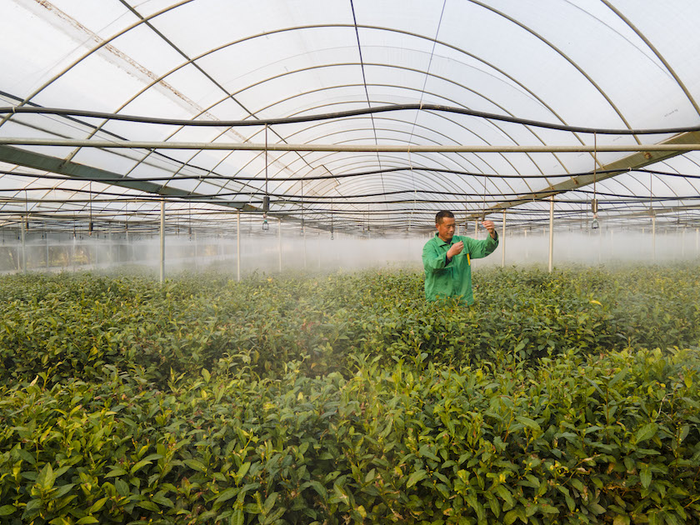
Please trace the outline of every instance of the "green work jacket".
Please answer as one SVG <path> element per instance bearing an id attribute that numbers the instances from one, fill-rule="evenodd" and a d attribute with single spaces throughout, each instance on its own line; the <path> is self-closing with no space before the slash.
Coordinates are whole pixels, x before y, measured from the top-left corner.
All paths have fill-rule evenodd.
<path id="1" fill-rule="evenodd" d="M 455 235 L 449 243 L 442 240 L 436 235 L 426 243 L 423 249 L 422 258 L 425 271 L 425 294 L 427 300 L 432 301 L 442 298 L 456 298 L 464 304 L 470 305 L 474 302 L 472 290 L 471 275 L 471 259 L 483 258 L 492 253 L 497 247 L 499 243 L 498 238 L 492 239 L 490 235 L 484 240 L 476 240 L 468 237 Z M 463 252 L 453 257 L 448 263 L 446 254 L 452 245 L 461 241 L 465 242 Z"/>

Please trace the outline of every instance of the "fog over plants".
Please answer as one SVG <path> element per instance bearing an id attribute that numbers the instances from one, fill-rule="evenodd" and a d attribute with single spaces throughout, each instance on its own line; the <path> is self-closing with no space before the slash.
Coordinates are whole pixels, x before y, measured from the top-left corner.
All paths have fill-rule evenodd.
<path id="1" fill-rule="evenodd" d="M 267 232 L 251 228 L 243 229 L 240 239 L 240 271 L 242 276 L 257 272 L 276 272 L 290 270 L 322 271 L 351 270 L 379 267 L 421 268 L 421 250 L 432 233 L 401 236 L 383 235 L 373 232 L 366 232 L 358 236 L 309 229 L 304 236 L 297 230 L 282 229 L 280 236 L 274 224 Z M 119 270 L 139 267 L 157 271 L 160 263 L 161 246 L 159 236 L 126 238 L 115 234 L 107 236 L 69 235 L 27 236 L 24 246 L 17 236 L 3 238 L 0 247 L 0 271 L 7 273 L 22 271 L 25 256 L 27 271 Z M 611 228 L 554 231 L 553 265 L 575 264 L 592 265 L 615 263 L 631 263 L 650 264 L 677 261 L 691 261 L 700 259 L 700 235 L 697 229 L 688 228 L 662 232 L 652 236 L 651 227 L 645 232 Z M 236 232 L 225 236 L 214 236 L 198 234 L 167 235 L 165 239 L 165 263 L 166 275 L 211 269 L 238 274 Z M 473 261 L 474 266 L 511 266 L 548 265 L 549 235 L 546 229 L 502 233 L 499 227 L 500 245 L 488 258 Z M 462 229 L 458 234 L 483 239 L 486 232 Z"/>

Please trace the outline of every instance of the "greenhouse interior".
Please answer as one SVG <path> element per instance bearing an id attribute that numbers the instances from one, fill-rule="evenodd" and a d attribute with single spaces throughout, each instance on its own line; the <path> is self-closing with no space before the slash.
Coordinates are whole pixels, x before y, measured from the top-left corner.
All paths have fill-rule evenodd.
<path id="1" fill-rule="evenodd" d="M 173 524 L 675 525 L 700 523 L 700 2 L 689 0 L 259 0 L 0 0 L 0 525 Z"/>
<path id="2" fill-rule="evenodd" d="M 261 7 L 211 1 L 159 2 L 108 1 L 97 4 L 4 0 L 3 17 L 0 99 L 0 188 L 2 192 L 2 268 L 3 272 L 147 264 L 197 268 L 220 258 L 239 271 L 301 267 L 352 265 L 353 253 L 366 252 L 374 264 L 410 262 L 434 229 L 434 213 L 443 209 L 454 211 L 460 231 L 477 238 L 486 234 L 477 223 L 491 219 L 509 244 L 497 263 L 507 265 L 526 260 L 595 262 L 623 257 L 646 260 L 698 257 L 700 71 L 693 58 L 700 47 L 691 2 L 648 6 L 611 2 L 553 2 L 544 6 L 527 2 L 348 2 L 265 2 Z"/>

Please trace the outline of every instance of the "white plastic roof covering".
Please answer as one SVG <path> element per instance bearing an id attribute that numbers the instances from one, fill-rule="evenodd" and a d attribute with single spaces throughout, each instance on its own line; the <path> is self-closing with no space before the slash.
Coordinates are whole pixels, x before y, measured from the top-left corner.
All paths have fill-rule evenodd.
<path id="1" fill-rule="evenodd" d="M 667 152 L 601 151 L 606 146 L 640 146 L 665 142 L 698 144 L 700 124 L 700 3 L 694 1 L 566 0 L 345 0 L 167 1 L 103 0 L 99 2 L 0 0 L 0 107 L 0 220 L 69 218 L 73 222 L 94 214 L 118 222 L 157 210 L 161 196 L 167 196 L 169 209 L 190 214 L 202 210 L 229 218 L 232 208 L 259 214 L 265 194 L 271 196 L 270 215 L 299 219 L 351 228 L 372 224 L 398 230 L 431 225 L 435 211 L 452 208 L 460 219 L 499 218 L 506 207 L 510 223 L 548 220 L 550 190 L 554 190 L 557 217 L 581 219 L 590 215 L 590 200 L 598 198 L 601 219 L 632 221 L 653 212 L 681 224 L 698 225 L 700 155 L 693 149 Z M 92 113 L 194 121 L 259 121 L 407 104 L 448 107 L 564 126 L 591 128 L 602 133 L 573 132 L 444 111 L 412 109 L 275 125 L 201 127 L 122 121 Z M 555 147 L 595 145 L 595 152 L 505 152 L 497 149 L 518 146 Z M 272 151 L 273 145 L 354 146 L 365 151 Z M 496 152 L 418 152 L 420 146 L 491 146 Z M 268 150 L 214 150 L 195 147 L 215 143 L 268 145 Z M 162 147 L 96 148 L 87 141 L 136 142 Z M 603 134 L 604 130 L 667 130 L 656 134 Z M 74 111 L 72 115 L 21 112 L 51 107 Z M 195 144 L 189 149 L 163 148 L 164 142 Z M 405 151 L 369 151 L 374 146 L 395 146 Z M 80 145 L 60 145 L 69 138 Z"/>

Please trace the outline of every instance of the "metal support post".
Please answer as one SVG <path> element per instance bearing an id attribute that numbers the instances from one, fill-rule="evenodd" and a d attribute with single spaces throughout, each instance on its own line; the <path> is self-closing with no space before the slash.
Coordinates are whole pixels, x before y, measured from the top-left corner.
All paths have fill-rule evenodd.
<path id="1" fill-rule="evenodd" d="M 237 275 L 237 281 L 241 282 L 241 253 L 240 230 L 240 209 L 237 212 L 237 226 L 236 253 Z"/>
<path id="2" fill-rule="evenodd" d="M 682 230 L 681 235 L 681 257 L 684 258 L 685 258 L 685 236 L 686 230 L 685 226 Z"/>
<path id="3" fill-rule="evenodd" d="M 503 210 L 503 224 L 501 240 L 502 255 L 502 259 L 501 266 L 505 268 L 506 248 L 506 210 Z"/>
<path id="4" fill-rule="evenodd" d="M 22 263 L 21 268 L 23 273 L 27 273 L 27 263 L 26 240 L 26 219 L 22 219 L 21 230 L 21 241 L 22 245 L 21 247 Z"/>
<path id="5" fill-rule="evenodd" d="M 304 269 L 308 268 L 307 267 L 307 253 L 306 232 L 306 227 L 304 227 L 303 232 L 303 245 L 304 265 Z"/>
<path id="6" fill-rule="evenodd" d="M 76 269 L 76 260 L 75 262 L 76 254 L 76 250 L 77 238 L 74 231 L 73 241 L 71 246 L 71 250 L 70 265 L 73 271 L 77 270 Z"/>
<path id="7" fill-rule="evenodd" d="M 613 239 L 614 230 L 612 229 L 610 229 L 610 255 L 612 260 L 614 257 L 614 237 Z"/>
<path id="8" fill-rule="evenodd" d="M 524 229 L 525 250 L 525 259 L 528 260 L 529 258 L 529 245 L 527 241 L 527 233 L 528 235 L 527 229 Z"/>
<path id="9" fill-rule="evenodd" d="M 652 215 L 652 260 L 655 261 L 656 259 L 656 217 Z"/>
<path id="10" fill-rule="evenodd" d="M 194 261 L 195 269 L 198 270 L 199 253 L 198 234 L 199 233 L 195 230 L 193 234 L 194 238 Z"/>
<path id="11" fill-rule="evenodd" d="M 282 271 L 282 253 L 281 232 L 281 218 L 278 218 L 278 269 L 281 274 Z"/>
<path id="12" fill-rule="evenodd" d="M 163 198 L 161 201 L 160 226 L 160 283 L 163 284 L 165 279 L 165 201 Z"/>
<path id="13" fill-rule="evenodd" d="M 550 210 L 549 233 L 549 248 L 548 271 L 551 273 L 553 270 L 553 249 L 554 235 L 553 231 L 554 223 L 554 198 L 550 196 Z"/>

